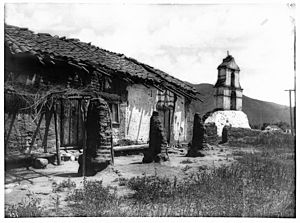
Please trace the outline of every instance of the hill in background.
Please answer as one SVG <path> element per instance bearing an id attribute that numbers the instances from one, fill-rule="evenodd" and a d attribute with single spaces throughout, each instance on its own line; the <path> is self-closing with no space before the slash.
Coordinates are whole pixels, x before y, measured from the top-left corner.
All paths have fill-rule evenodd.
<path id="1" fill-rule="evenodd" d="M 243 95 L 243 111 L 247 114 L 250 126 L 257 125 L 261 126 L 264 123 L 276 123 L 282 121 L 288 123 L 290 122 L 289 109 L 290 107 L 270 102 L 263 101 L 251 98 Z M 208 112 L 213 110 L 215 107 L 214 93 L 214 89 L 212 84 L 190 84 L 195 87 L 200 94 L 202 94 L 197 97 L 203 100 L 203 104 L 199 101 L 193 101 L 191 106 L 194 111 L 198 112 L 202 115 Z"/>

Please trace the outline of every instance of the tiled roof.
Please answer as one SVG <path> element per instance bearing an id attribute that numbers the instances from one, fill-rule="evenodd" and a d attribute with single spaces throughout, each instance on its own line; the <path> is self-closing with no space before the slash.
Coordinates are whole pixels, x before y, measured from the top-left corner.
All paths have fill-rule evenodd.
<path id="1" fill-rule="evenodd" d="M 125 75 L 125 77 L 148 81 L 159 84 L 165 83 L 164 86 L 177 90 L 181 95 L 195 97 L 197 92 L 193 87 L 182 81 L 148 65 L 139 62 L 134 59 L 126 57 L 126 56 L 108 51 L 87 43 L 81 42 L 77 39 L 68 39 L 64 37 L 52 36 L 46 33 L 40 33 L 36 34 L 28 29 L 9 25 L 5 25 L 5 43 L 13 54 L 29 54 L 38 57 L 41 62 L 46 58 L 63 60 L 71 62 L 77 65 L 80 64 L 91 66 L 96 69 L 104 68 L 113 71 L 114 75 L 118 75 L 117 72 Z"/>
<path id="2" fill-rule="evenodd" d="M 223 61 L 218 67 L 218 69 L 223 68 L 227 68 L 240 71 L 240 69 L 236 63 L 234 59 L 231 55 L 228 55 L 227 57 L 223 59 Z"/>

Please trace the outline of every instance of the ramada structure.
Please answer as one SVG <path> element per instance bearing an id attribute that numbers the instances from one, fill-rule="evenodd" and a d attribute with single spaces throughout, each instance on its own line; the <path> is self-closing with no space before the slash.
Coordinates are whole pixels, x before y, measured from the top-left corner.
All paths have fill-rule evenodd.
<path id="1" fill-rule="evenodd" d="M 132 144 L 138 144 L 147 143 L 149 136 L 149 123 L 153 110 L 158 112 L 166 132 L 167 140 L 170 145 L 178 142 L 191 140 L 193 116 L 190 111 L 189 106 L 192 100 L 198 100 L 196 90 L 186 83 L 169 75 L 162 71 L 121 54 L 114 53 L 75 39 L 69 39 L 64 37 L 52 36 L 46 33 L 35 33 L 27 29 L 9 25 L 5 25 L 5 112 L 9 121 L 6 130 L 5 145 L 9 148 L 9 139 L 15 117 L 19 113 L 35 113 L 37 120 L 37 131 L 41 122 L 45 121 L 45 130 L 42 142 L 42 146 L 47 150 L 47 136 L 51 123 L 55 125 L 56 143 L 57 149 L 70 147 L 79 148 L 86 148 L 86 157 L 100 157 L 105 160 L 111 160 L 112 146 L 125 142 Z M 31 136 L 31 148 L 34 143 L 37 134 L 36 130 Z"/>

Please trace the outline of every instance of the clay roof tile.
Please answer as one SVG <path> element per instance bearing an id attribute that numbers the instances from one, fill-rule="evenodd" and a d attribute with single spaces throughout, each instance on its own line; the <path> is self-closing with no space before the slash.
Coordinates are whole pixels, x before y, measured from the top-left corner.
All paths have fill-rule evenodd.
<path id="1" fill-rule="evenodd" d="M 65 37 L 52 36 L 46 33 L 41 33 L 35 34 L 31 31 L 25 28 L 20 28 L 15 26 L 5 25 L 5 36 L 9 37 L 4 39 L 6 43 L 11 46 L 8 48 L 14 53 L 21 53 L 28 52 L 34 54 L 40 54 L 39 56 L 50 54 L 60 57 L 64 57 L 68 60 L 76 61 L 80 61 L 83 63 L 98 65 L 105 67 L 111 70 L 115 70 L 116 73 L 121 72 L 134 78 L 153 80 L 158 83 L 165 81 L 165 80 L 174 86 L 174 88 L 180 88 L 182 91 L 191 93 L 195 95 L 196 94 L 196 90 L 188 84 L 161 71 L 139 62 L 133 58 L 129 58 L 124 55 L 111 52 L 100 48 L 89 43 L 80 42 L 78 39 L 68 39 Z M 18 45 L 21 41 L 22 43 L 20 47 Z"/>

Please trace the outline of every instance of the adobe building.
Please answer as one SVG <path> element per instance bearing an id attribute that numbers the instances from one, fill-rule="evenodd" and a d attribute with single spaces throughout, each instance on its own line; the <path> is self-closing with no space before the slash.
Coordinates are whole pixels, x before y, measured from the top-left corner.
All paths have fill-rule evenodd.
<path id="1" fill-rule="evenodd" d="M 54 147 L 49 143 L 55 141 L 57 152 L 61 149 L 74 149 L 87 148 L 87 157 L 103 157 L 108 161 L 112 152 L 112 145 L 137 144 L 147 144 L 149 139 L 150 119 L 153 111 L 157 111 L 166 133 L 167 143 L 171 145 L 178 142 L 191 140 L 192 130 L 192 116 L 190 110 L 190 104 L 192 100 L 198 100 L 196 90 L 190 85 L 162 71 L 121 54 L 102 49 L 89 43 L 84 43 L 77 39 L 55 36 L 45 33 L 35 33 L 27 29 L 9 25 L 5 25 L 5 70 L 4 74 L 5 84 L 5 117 L 6 123 L 11 123 L 5 125 L 5 150 L 20 146 L 26 137 L 31 137 L 31 149 L 36 140 L 38 148 L 43 147 L 45 152 Z M 32 120 L 25 121 L 25 126 L 22 130 L 19 125 L 12 127 L 33 114 L 35 114 L 38 121 L 37 127 L 27 131 Z"/>
<path id="2" fill-rule="evenodd" d="M 243 90 L 240 85 L 240 68 L 236 63 L 233 57 L 227 51 L 227 57 L 223 59 L 223 61 L 218 67 L 218 79 L 214 87 L 215 89 L 215 101 L 216 105 L 215 110 L 205 121 L 205 123 L 215 123 L 217 127 L 218 136 L 221 136 L 223 128 L 225 125 L 233 127 L 250 128 L 248 119 L 246 114 L 242 110 L 242 104 Z"/>

